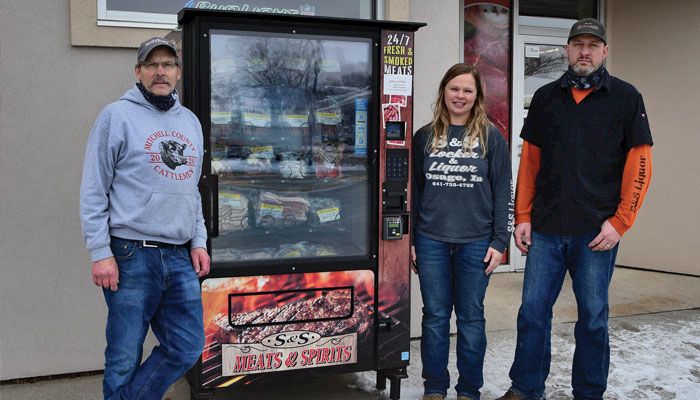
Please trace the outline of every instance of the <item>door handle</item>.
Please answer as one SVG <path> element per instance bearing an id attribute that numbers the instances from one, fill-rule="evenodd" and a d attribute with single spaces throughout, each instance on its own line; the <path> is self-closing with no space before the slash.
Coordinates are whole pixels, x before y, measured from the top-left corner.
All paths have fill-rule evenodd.
<path id="1" fill-rule="evenodd" d="M 219 194 L 218 183 L 218 175 L 214 174 L 210 174 L 211 181 L 210 188 L 212 200 L 211 225 L 211 230 L 210 237 L 214 238 L 219 236 L 219 199 L 218 192 Z"/>
<path id="2" fill-rule="evenodd" d="M 199 185 L 199 191 L 202 203 L 202 210 L 205 223 L 209 238 L 217 237 L 219 233 L 218 228 L 219 221 L 218 208 L 218 176 L 214 174 L 203 175 Z"/>

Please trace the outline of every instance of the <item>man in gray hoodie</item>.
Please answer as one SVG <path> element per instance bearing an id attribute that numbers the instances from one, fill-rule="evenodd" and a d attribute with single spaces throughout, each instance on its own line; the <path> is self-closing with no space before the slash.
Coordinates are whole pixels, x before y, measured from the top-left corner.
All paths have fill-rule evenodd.
<path id="1" fill-rule="evenodd" d="M 192 112 L 180 105 L 174 87 L 182 74 L 175 47 L 164 38 L 153 38 L 141 43 L 134 72 L 139 81 L 118 100 L 102 109 L 88 138 L 80 196 L 80 210 L 84 239 L 92 261 L 92 278 L 95 285 L 102 287 L 108 310 L 103 390 L 105 399 L 161 399 L 166 390 L 196 362 L 201 353 L 204 341 L 200 284 L 198 278 L 208 274 L 211 262 L 206 249 L 207 235 L 204 224 L 201 201 L 197 185 L 201 174 L 203 151 L 203 137 L 200 123 Z M 142 364 L 142 349 L 149 324 L 159 343 Z"/>

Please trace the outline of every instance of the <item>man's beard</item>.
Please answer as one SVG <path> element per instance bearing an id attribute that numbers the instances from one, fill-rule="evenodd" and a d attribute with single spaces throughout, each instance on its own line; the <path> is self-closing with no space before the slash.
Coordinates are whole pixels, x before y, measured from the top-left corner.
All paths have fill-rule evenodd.
<path id="1" fill-rule="evenodd" d="M 585 67 L 581 66 L 576 63 L 574 63 L 571 67 L 576 74 L 584 77 L 589 75 L 598 69 L 602 64 L 602 63 L 596 65 L 591 62 L 591 64 L 589 67 Z"/>

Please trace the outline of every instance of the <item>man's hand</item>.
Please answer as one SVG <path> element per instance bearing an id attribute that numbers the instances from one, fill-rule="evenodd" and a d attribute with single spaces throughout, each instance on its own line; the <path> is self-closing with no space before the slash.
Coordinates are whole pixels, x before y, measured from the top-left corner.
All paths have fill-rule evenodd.
<path id="1" fill-rule="evenodd" d="M 99 260 L 92 263 L 92 279 L 94 284 L 113 291 L 118 291 L 119 273 L 118 266 L 114 257 L 110 257 L 105 259 Z"/>
<path id="2" fill-rule="evenodd" d="M 499 266 L 503 257 L 503 253 L 500 252 L 490 247 L 489 247 L 486 255 L 483 261 L 488 264 L 485 270 L 485 274 L 488 275 Z"/>
<path id="3" fill-rule="evenodd" d="M 200 278 L 207 275 L 210 270 L 210 264 L 211 260 L 205 248 L 193 248 L 190 252 L 192 263 L 195 271 Z"/>
<path id="4" fill-rule="evenodd" d="M 416 257 L 415 246 L 411 246 L 411 253 L 410 264 L 412 271 L 416 274 L 418 274 L 418 271 L 416 262 L 417 258 Z"/>
<path id="5" fill-rule="evenodd" d="M 513 233 L 516 247 L 524 254 L 528 253 L 529 246 L 531 245 L 531 223 L 525 222 L 517 225 Z"/>
<path id="6" fill-rule="evenodd" d="M 600 233 L 587 245 L 593 251 L 606 251 L 611 249 L 615 247 L 620 240 L 621 236 L 615 229 L 610 222 L 606 220 L 602 225 Z"/>

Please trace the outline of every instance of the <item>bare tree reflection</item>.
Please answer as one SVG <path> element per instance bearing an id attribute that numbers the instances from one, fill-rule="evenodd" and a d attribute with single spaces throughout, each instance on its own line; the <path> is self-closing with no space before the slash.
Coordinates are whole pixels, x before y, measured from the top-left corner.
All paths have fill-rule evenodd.
<path id="1" fill-rule="evenodd" d="M 525 57 L 525 76 L 549 76 L 552 74 L 559 75 L 561 70 L 566 68 L 566 60 L 563 49 L 551 47 L 553 48 L 547 48 L 543 51 L 540 51 L 539 57 Z"/>
<path id="2" fill-rule="evenodd" d="M 284 112 L 298 112 L 307 113 L 308 99 L 313 98 L 317 88 L 321 61 L 321 46 L 318 41 L 310 40 L 283 40 L 271 38 L 260 38 L 247 49 L 248 66 L 245 70 L 241 86 L 252 91 L 259 100 L 266 102 L 271 115 L 271 126 L 276 127 L 282 124 L 281 117 Z"/>

